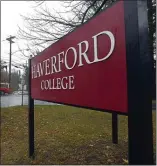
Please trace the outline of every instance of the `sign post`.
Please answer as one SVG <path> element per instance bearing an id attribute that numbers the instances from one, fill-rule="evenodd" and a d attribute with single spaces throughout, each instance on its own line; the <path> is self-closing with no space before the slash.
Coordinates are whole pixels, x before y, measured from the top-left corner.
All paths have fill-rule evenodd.
<path id="1" fill-rule="evenodd" d="M 118 114 L 116 113 L 112 113 L 112 141 L 114 144 L 118 144 L 118 123 L 117 118 L 118 120 Z"/>
<path id="2" fill-rule="evenodd" d="M 29 90 L 28 95 L 29 93 L 28 100 L 29 107 L 28 116 L 28 122 L 29 126 L 27 127 L 29 127 L 28 131 L 29 129 L 29 157 L 33 158 L 35 157 L 34 154 L 34 100 L 31 96 L 31 59 L 29 59 L 29 81 L 28 92 Z"/>
<path id="3" fill-rule="evenodd" d="M 153 141 L 152 118 L 152 97 L 151 93 L 152 83 L 152 60 L 151 56 L 149 52 L 148 37 L 148 30 L 147 7 L 147 0 L 130 1 L 126 0 L 128 1 L 124 1 L 125 18 L 126 36 L 126 42 L 127 64 L 127 69 L 128 91 L 128 123 L 129 155 L 129 164 L 139 165 L 148 165 L 146 164 L 153 165 Z"/>

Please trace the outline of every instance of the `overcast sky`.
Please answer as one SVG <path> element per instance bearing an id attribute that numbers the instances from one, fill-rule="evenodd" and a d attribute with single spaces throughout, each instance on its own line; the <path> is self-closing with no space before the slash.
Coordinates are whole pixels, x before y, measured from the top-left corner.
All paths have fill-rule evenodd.
<path id="1" fill-rule="evenodd" d="M 6 61 L 9 62 L 9 42 L 5 39 L 11 35 L 12 36 L 17 36 L 18 26 L 16 25 L 19 25 L 21 27 L 23 25 L 23 21 L 21 17 L 20 18 L 20 14 L 24 15 L 29 14 L 34 12 L 34 7 L 35 5 L 33 1 L 1 1 L 1 59 Z M 13 64 L 18 63 L 26 63 L 27 57 L 26 59 L 23 55 L 22 57 L 20 52 L 18 52 L 12 55 L 12 57 Z M 13 53 L 18 50 L 17 44 L 19 44 L 20 48 L 24 47 L 23 46 L 22 42 L 20 40 L 14 39 L 15 43 L 13 44 L 12 45 L 12 53 Z M 49 0 L 48 5 L 54 5 L 52 6 L 56 8 L 55 9 L 60 8 L 60 4 L 59 1 L 50 1 Z"/>

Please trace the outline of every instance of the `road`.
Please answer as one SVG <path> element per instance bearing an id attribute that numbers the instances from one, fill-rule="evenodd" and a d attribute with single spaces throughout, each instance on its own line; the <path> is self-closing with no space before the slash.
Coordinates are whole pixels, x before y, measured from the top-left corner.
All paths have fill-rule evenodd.
<path id="1" fill-rule="evenodd" d="M 21 105 L 22 101 L 22 96 L 20 95 L 7 95 L 9 96 L 5 95 L 7 96 L 1 96 L 1 107 L 5 107 L 16 106 Z M 54 103 L 47 102 L 35 100 L 35 105 L 57 105 Z M 23 96 L 23 101 L 24 105 L 28 105 L 28 96 L 26 95 Z M 156 105 L 154 102 L 152 105 L 152 109 L 155 110 L 156 110 Z"/>
<path id="2" fill-rule="evenodd" d="M 22 95 L 7 95 L 5 96 L 1 96 L 1 107 L 4 107 L 17 106 L 22 104 Z M 41 101 L 35 100 L 35 105 L 55 105 L 57 104 Z M 28 105 L 28 96 L 26 95 L 23 96 L 23 101 L 24 105 Z"/>

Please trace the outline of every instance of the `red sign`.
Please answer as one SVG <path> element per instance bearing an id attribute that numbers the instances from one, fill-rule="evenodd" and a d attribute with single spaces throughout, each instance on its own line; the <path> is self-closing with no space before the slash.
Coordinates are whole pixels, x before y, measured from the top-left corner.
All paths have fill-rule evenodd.
<path id="1" fill-rule="evenodd" d="M 72 32 L 43 51 L 41 55 L 34 57 L 31 61 L 31 95 L 33 99 L 43 100 L 48 101 L 72 105 L 83 107 L 127 113 L 128 108 L 127 99 L 127 82 L 126 59 L 125 25 L 124 20 L 124 1 L 119 1 L 110 8 L 100 13 L 100 14 Z"/>

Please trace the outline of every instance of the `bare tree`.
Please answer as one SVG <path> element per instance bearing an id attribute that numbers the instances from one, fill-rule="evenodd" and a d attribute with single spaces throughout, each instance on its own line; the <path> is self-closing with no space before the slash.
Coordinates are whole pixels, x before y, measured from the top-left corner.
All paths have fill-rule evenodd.
<path id="1" fill-rule="evenodd" d="M 24 40 L 27 42 L 26 46 L 30 51 L 31 55 L 35 56 L 51 44 L 62 38 L 65 35 L 81 25 L 97 14 L 117 1 L 118 0 L 90 0 L 76 1 L 72 0 L 74 1 L 63 1 L 57 2 L 61 4 L 63 10 L 61 11 L 57 11 L 53 6 L 53 1 L 52 3 L 52 7 L 47 7 L 46 5 L 46 1 L 34 1 L 35 9 L 34 11 L 35 13 L 31 15 L 27 16 L 22 16 L 23 19 L 25 23 L 25 27 L 23 30 L 20 26 L 19 29 L 19 38 Z M 154 11 L 156 7 L 156 1 L 154 0 L 148 0 L 148 12 L 149 24 L 151 35 L 151 42 L 153 43 L 156 39 L 154 34 L 155 34 L 156 29 L 154 28 L 156 25 L 156 12 Z M 153 48 L 153 44 L 151 44 L 152 46 Z"/>
<path id="2" fill-rule="evenodd" d="M 8 73 L 5 69 L 1 69 L 0 72 L 0 81 L 1 83 L 8 82 Z"/>
<path id="3" fill-rule="evenodd" d="M 11 89 L 14 91 L 18 90 L 20 81 L 20 76 L 18 72 L 19 71 L 12 71 L 11 76 Z"/>
<path id="4" fill-rule="evenodd" d="M 38 8 L 34 10 L 35 12 L 34 14 L 27 16 L 21 16 L 23 19 L 25 23 L 25 27 L 23 30 L 20 26 L 18 34 L 19 38 L 24 40 L 27 41 L 27 48 L 32 51 L 31 54 L 35 56 L 38 52 L 40 52 L 51 44 L 62 38 L 63 36 L 72 31 L 88 20 L 102 10 L 112 4 L 112 3 L 117 0 L 111 0 L 91 1 L 85 0 L 87 1 L 64 1 L 59 3 L 62 5 L 63 11 L 58 11 L 54 9 L 56 8 L 50 8 L 42 6 L 42 5 L 47 2 L 43 1 L 35 1 L 35 3 Z"/>

